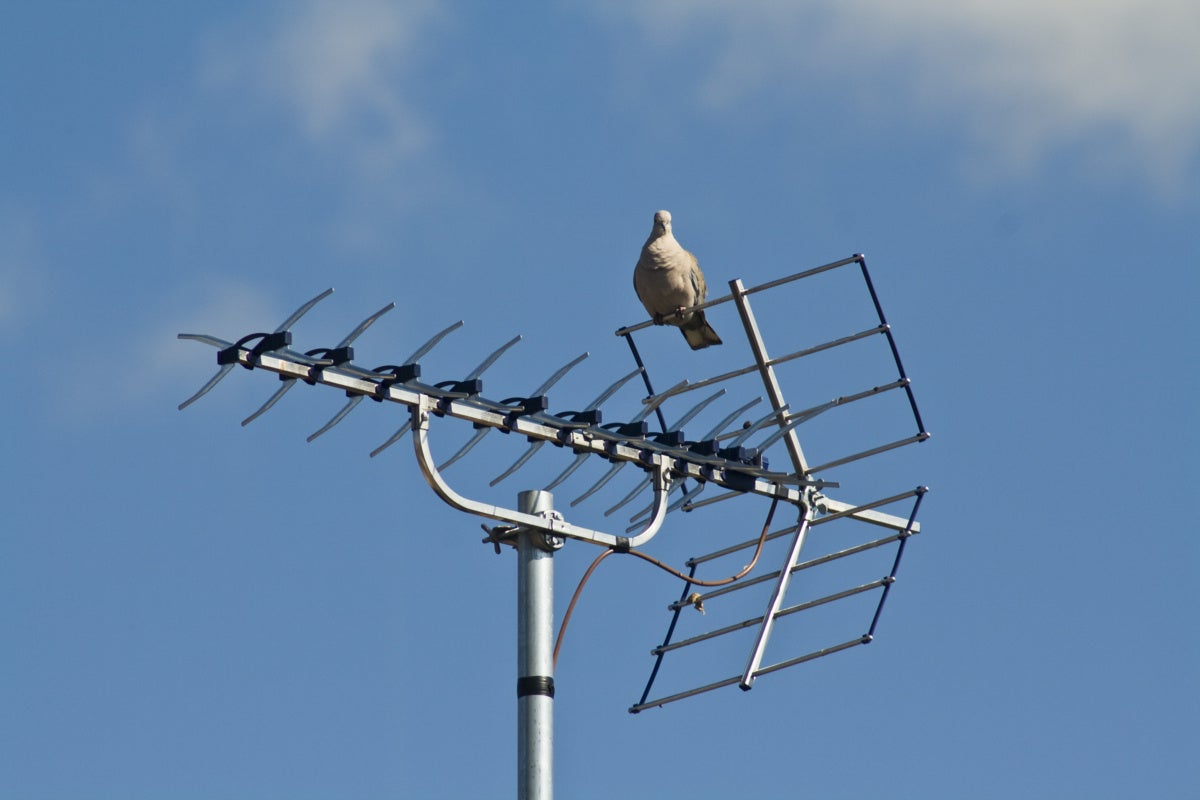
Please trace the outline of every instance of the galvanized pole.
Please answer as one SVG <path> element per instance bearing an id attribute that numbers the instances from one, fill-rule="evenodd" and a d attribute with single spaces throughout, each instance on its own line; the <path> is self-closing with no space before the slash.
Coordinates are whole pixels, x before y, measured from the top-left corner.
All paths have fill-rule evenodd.
<path id="1" fill-rule="evenodd" d="M 517 532 L 518 580 L 518 799 L 523 800 L 553 800 L 553 551 L 563 546 L 563 539 L 541 531 L 521 527 Z M 553 495 L 547 491 L 522 491 L 518 497 L 519 511 L 531 514 L 553 514 Z"/>

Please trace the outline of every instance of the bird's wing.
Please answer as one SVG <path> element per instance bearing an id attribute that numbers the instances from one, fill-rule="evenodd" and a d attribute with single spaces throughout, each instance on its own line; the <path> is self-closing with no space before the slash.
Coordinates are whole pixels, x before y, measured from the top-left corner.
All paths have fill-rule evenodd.
<path id="1" fill-rule="evenodd" d="M 639 299 L 649 311 L 649 287 L 645 285 L 646 274 L 646 270 L 640 258 L 633 273 L 633 284 L 637 295 Z"/>
<path id="2" fill-rule="evenodd" d="M 707 295 L 707 289 L 705 277 L 699 266 L 698 261 L 694 255 L 685 250 L 683 252 L 689 264 L 690 278 L 695 297 L 693 305 L 705 302 Z"/>

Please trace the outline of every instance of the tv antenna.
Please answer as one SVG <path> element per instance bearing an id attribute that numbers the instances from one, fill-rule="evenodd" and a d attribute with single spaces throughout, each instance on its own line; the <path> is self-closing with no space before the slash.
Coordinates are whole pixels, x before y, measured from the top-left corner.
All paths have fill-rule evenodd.
<path id="1" fill-rule="evenodd" d="M 309 442 L 329 431 L 365 400 L 407 406 L 409 419 L 370 453 L 373 458 L 411 432 L 414 455 L 429 486 L 450 506 L 500 524 L 484 525 L 485 540 L 498 554 L 505 544 L 516 550 L 518 598 L 518 797 L 548 800 L 552 794 L 554 668 L 553 555 L 570 538 L 604 547 L 578 586 L 559 631 L 558 646 L 587 577 L 606 556 L 629 553 L 657 564 L 684 582 L 679 598 L 669 604 L 665 637 L 653 650 L 649 679 L 630 712 L 638 713 L 734 684 L 749 691 L 760 677 L 872 641 L 909 537 L 921 531 L 916 518 L 926 486 L 866 499 L 850 484 L 841 497 L 842 472 L 929 437 L 862 254 L 746 288 L 740 278 L 729 282 L 730 293 L 679 313 L 733 304 L 752 358 L 744 367 L 696 381 L 685 378 L 657 393 L 633 335 L 652 325 L 649 320 L 615 331 L 628 345 L 636 368 L 607 385 L 590 403 L 576 410 L 554 410 L 547 393 L 589 353 L 573 358 L 527 394 L 496 400 L 484 396 L 483 374 L 522 338 L 510 338 L 461 379 L 425 381 L 421 360 L 464 323 L 455 322 L 434 335 L 400 363 L 366 368 L 354 363 L 354 342 L 393 307 L 393 302 L 363 320 L 333 347 L 294 350 L 292 327 L 333 289 L 311 298 L 272 331 L 250 333 L 232 341 L 201 334 L 178 335 L 217 348 L 218 373 L 178 408 L 184 409 L 212 390 L 235 366 L 277 373 L 282 384 L 242 425 L 262 415 L 299 383 L 337 388 L 347 395 L 346 405 L 308 437 Z M 770 356 L 750 299 L 765 301 L 820 275 L 860 274 L 858 289 L 838 289 L 836 295 L 867 295 L 870 324 L 778 356 Z M 519 492 L 515 509 L 457 490 L 444 475 L 494 429 L 526 439 L 528 448 L 488 484 L 491 488 L 526 466 L 548 443 L 575 456 L 544 488 Z M 693 512 L 740 497 L 770 501 L 766 521 L 759 536 L 689 558 L 686 574 L 643 552 L 673 511 Z M 781 373 L 859 342 L 886 341 L 886 381 L 852 386 L 850 391 L 799 409 L 785 399 Z M 900 396 L 906 433 L 813 462 L 802 447 L 799 429 L 820 415 L 866 407 L 868 398 Z M 571 509 L 598 498 L 610 481 L 632 464 L 639 478 L 617 502 L 604 510 L 602 522 L 587 526 L 566 521 L 551 493 L 591 460 L 609 464 L 603 475 L 570 502 Z M 801 650 L 767 660 L 777 640 L 794 649 L 797 636 L 780 637 L 777 629 L 787 621 L 868 599 L 862 631 L 811 647 L 803 634 Z M 725 674 L 699 680 L 694 665 L 679 670 L 686 685 L 666 694 L 651 695 L 669 654 L 673 663 L 715 641 L 744 637 L 744 648 L 724 647 L 723 653 L 742 653 L 741 665 Z M 790 602 L 797 582 L 819 590 L 826 581 L 808 578 L 880 552 L 887 554 L 882 576 Z M 438 463 L 429 440 L 443 418 L 470 422 L 475 432 L 452 456 Z M 616 394 L 639 377 L 647 393 L 638 411 L 621 422 L 605 422 L 605 409 Z M 810 533 L 826 524 L 841 531 L 833 546 L 808 559 Z M 732 576 L 714 581 L 697 573 L 753 551 L 752 559 Z M 818 307 L 811 296 L 802 304 L 784 300 L 782 333 L 796 336 L 795 311 Z M 649 491 L 649 502 L 614 529 L 610 517 Z M 684 434 L 683 427 L 708 413 L 720 415 L 695 439 Z M 778 506 L 792 507 L 795 519 L 776 531 L 769 530 Z M 838 367 L 806 371 L 804 375 L 851 379 L 842 360 Z M 772 470 L 767 451 L 782 441 L 786 467 Z M 760 396 L 726 402 L 728 388 L 747 390 Z M 853 422 L 855 431 L 876 434 L 878 426 Z M 838 436 L 816 442 L 826 448 L 843 443 Z M 760 557 L 783 544 L 774 562 Z M 691 392 L 716 389 L 693 403 Z M 878 369 L 879 359 L 855 362 Z M 764 395 L 768 408 L 756 410 Z"/>

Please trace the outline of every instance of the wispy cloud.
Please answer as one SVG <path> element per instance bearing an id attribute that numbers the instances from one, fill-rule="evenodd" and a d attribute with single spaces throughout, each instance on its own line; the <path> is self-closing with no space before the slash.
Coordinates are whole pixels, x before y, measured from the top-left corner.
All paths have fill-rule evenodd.
<path id="1" fill-rule="evenodd" d="M 420 49 L 426 29 L 439 16 L 433 3 L 420 1 L 395 3 L 384 0 L 308 0 L 283 6 L 281 14 L 262 28 L 214 38 L 204 70 L 207 84 L 219 86 L 249 86 L 262 97 L 281 105 L 295 115 L 301 131 L 311 143 L 340 149 L 365 171 L 387 167 L 421 149 L 430 136 L 427 123 L 404 95 L 407 73 Z"/>
<path id="2" fill-rule="evenodd" d="M 87 352 L 64 355 L 58 367 L 90 387 L 89 403 L 81 404 L 65 393 L 53 412 L 59 419 L 85 424 L 98 419 L 113 419 L 115 415 L 144 413 L 148 408 L 172 408 L 201 386 L 215 372 L 215 349 L 204 344 L 177 339 L 178 332 L 208 334 L 233 341 L 245 333 L 273 326 L 283 315 L 270 300 L 268 293 L 247 285 L 243 279 L 205 282 L 205 288 L 184 287 L 123 319 L 113 329 L 92 335 Z M 121 378 L 115 380 L 110 363 L 94 357 L 96 353 L 125 353 Z"/>
<path id="3" fill-rule="evenodd" d="M 1162 177 L 1186 164 L 1200 149 L 1200 6 L 1191 0 L 911 0 L 901 3 L 884 0 L 640 0 L 626 11 L 654 43 L 669 47 L 712 46 L 692 91 L 707 106 L 724 109 L 765 92 L 786 101 L 789 85 L 844 79 L 875 102 L 896 104 L 963 126 L 975 140 L 1015 163 L 1032 163 L 1052 149 L 1106 140 L 1105 152 Z"/>
<path id="4" fill-rule="evenodd" d="M 180 363 L 182 350 L 202 354 L 204 363 L 211 361 L 215 351 L 195 343 L 178 340 L 177 333 L 196 333 L 212 335 L 232 341 L 249 331 L 257 331 L 272 327 L 282 316 L 265 292 L 231 279 L 198 291 L 180 291 L 142 325 L 145 329 L 143 358 L 147 371 L 165 381 L 174 381 L 179 378 L 193 379 L 197 376 L 189 365 Z"/>

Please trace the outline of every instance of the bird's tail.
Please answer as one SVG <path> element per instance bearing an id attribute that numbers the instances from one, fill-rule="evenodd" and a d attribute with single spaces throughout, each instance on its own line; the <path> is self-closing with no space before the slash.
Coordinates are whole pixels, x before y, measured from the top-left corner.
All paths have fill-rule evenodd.
<path id="1" fill-rule="evenodd" d="M 702 349 L 714 345 L 721 345 L 723 342 L 713 328 L 708 324 L 703 311 L 699 311 L 692 315 L 691 319 L 681 327 L 681 331 L 692 350 Z"/>

